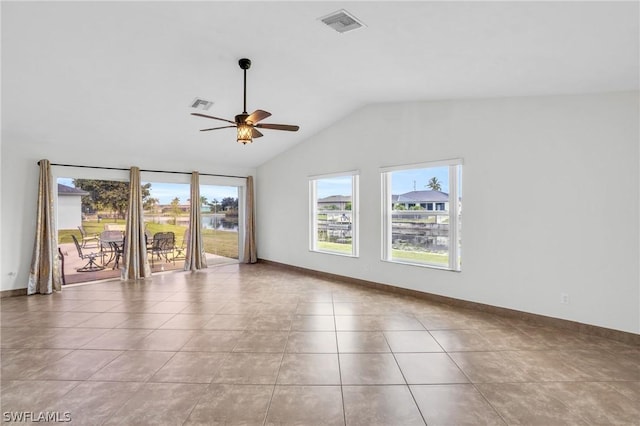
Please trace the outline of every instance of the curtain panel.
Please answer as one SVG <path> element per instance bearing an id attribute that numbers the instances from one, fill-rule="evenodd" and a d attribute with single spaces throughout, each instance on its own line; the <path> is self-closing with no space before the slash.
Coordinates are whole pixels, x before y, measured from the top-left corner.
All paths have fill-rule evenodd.
<path id="1" fill-rule="evenodd" d="M 203 244 L 201 228 L 202 224 L 201 215 L 201 202 L 199 187 L 199 173 L 195 171 L 191 175 L 190 196 L 190 224 L 187 233 L 187 246 L 184 267 L 185 271 L 189 270 L 193 271 L 201 269 L 207 268 L 206 258 Z"/>
<path id="2" fill-rule="evenodd" d="M 36 231 L 27 291 L 28 296 L 36 293 L 50 294 L 54 291 L 61 291 L 62 285 L 62 278 L 60 274 L 59 255 L 57 249 L 57 226 L 54 211 L 54 196 L 50 162 L 44 159 L 39 161 L 39 181 L 36 212 Z"/>
<path id="3" fill-rule="evenodd" d="M 126 228 L 123 249 L 124 266 L 121 276 L 122 279 L 143 279 L 151 276 L 151 271 L 147 257 L 144 219 L 140 178 L 140 171 L 138 167 L 131 167 L 130 174 L 129 205 L 127 215 Z"/>
<path id="4" fill-rule="evenodd" d="M 255 239 L 255 226 L 254 203 L 254 187 L 252 175 L 247 177 L 246 194 L 245 234 L 244 253 L 243 259 L 244 263 L 257 263 L 257 251 Z"/>

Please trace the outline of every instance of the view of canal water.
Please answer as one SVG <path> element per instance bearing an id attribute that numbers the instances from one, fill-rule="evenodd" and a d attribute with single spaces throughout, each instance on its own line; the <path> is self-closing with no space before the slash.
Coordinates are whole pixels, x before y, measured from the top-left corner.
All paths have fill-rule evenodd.
<path id="1" fill-rule="evenodd" d="M 220 231 L 234 232 L 238 232 L 238 217 L 228 217 L 223 214 L 202 214 L 202 229 L 212 229 Z M 173 217 L 165 216 L 156 216 L 149 218 L 151 222 L 158 223 L 172 223 L 174 219 Z M 188 226 L 189 221 L 189 217 L 179 217 L 175 219 L 177 225 Z"/>

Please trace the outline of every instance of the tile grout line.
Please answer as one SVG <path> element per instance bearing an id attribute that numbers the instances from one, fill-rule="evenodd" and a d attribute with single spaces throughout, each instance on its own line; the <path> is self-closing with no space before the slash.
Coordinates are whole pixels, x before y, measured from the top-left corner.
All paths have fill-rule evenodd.
<path id="1" fill-rule="evenodd" d="M 293 322 L 293 319 L 289 324 L 289 330 L 287 331 L 287 335 L 284 346 L 282 355 L 280 361 L 277 374 L 276 374 L 270 398 L 265 411 L 263 422 L 262 421 L 263 426 L 266 425 L 267 420 L 268 416 L 275 393 L 276 388 L 278 379 L 284 358 L 289 339 Z"/>
<path id="2" fill-rule="evenodd" d="M 342 405 L 343 421 L 345 425 L 347 424 L 346 415 L 346 411 L 344 395 L 344 387 L 342 377 L 342 371 L 340 357 L 340 350 L 338 341 L 337 337 L 338 329 L 336 317 L 335 312 L 336 312 L 335 305 L 334 295 L 332 291 L 332 305 L 334 328 L 334 333 L 336 344 L 336 353 L 338 364 L 338 368 L 340 384 L 341 399 Z"/>
<path id="3" fill-rule="evenodd" d="M 425 425 L 426 426 L 427 422 L 413 393 L 405 375 L 400 366 L 395 353 L 392 349 L 383 330 L 382 334 L 388 346 L 389 346 L 390 352 L 393 357 L 397 367 L 400 372 L 402 376 L 406 386 L 417 409 Z"/>

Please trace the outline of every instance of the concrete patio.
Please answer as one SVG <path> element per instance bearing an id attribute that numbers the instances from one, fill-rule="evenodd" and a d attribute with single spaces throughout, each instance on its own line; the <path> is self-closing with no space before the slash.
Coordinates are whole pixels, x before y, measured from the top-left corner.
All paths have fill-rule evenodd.
<path id="1" fill-rule="evenodd" d="M 115 278 L 120 278 L 122 263 L 116 267 L 113 259 L 107 254 L 103 257 L 99 255 L 96 259 L 97 264 L 106 267 L 101 270 L 82 272 L 77 271 L 88 263 L 88 259 L 81 259 L 75 246 L 73 243 L 58 244 L 64 257 L 64 270 L 65 284 L 71 284 Z M 152 272 L 161 272 L 173 270 L 182 270 L 184 266 L 184 258 L 177 259 L 168 261 L 156 258 L 151 263 L 151 258 L 149 255 L 149 260 Z M 208 253 L 206 253 L 207 265 L 217 265 L 238 263 L 237 259 L 229 258 Z M 87 244 L 87 247 L 82 249 L 83 254 L 95 253 L 99 252 L 99 248 L 94 244 Z"/>

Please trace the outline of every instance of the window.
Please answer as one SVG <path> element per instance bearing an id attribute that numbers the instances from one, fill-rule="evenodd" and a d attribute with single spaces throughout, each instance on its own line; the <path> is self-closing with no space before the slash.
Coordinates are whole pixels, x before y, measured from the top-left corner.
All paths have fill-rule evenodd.
<path id="1" fill-rule="evenodd" d="M 310 194 L 310 250 L 320 252 L 351 256 L 358 256 L 357 229 L 358 207 L 358 175 L 354 172 L 337 175 L 327 175 L 320 177 L 314 177 L 309 180 Z"/>
<path id="2" fill-rule="evenodd" d="M 387 261 L 433 267 L 457 271 L 461 271 L 461 240 L 462 178 L 462 160 L 457 159 L 416 165 L 384 168 L 381 173 L 383 194 L 383 238 L 382 259 Z"/>

